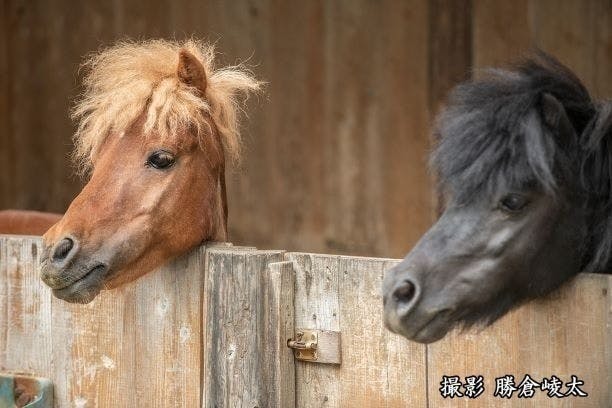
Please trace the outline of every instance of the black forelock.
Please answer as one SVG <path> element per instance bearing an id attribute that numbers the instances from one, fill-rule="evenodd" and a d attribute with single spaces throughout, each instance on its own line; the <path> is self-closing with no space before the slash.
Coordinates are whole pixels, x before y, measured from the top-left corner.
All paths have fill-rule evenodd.
<path id="1" fill-rule="evenodd" d="M 438 117 L 435 128 L 438 144 L 432 156 L 432 165 L 443 188 L 449 188 L 457 200 L 464 201 L 485 190 L 491 190 L 501 183 L 517 187 L 526 183 L 536 183 L 548 192 L 554 192 L 558 183 L 555 163 L 570 152 L 563 152 L 563 147 L 555 141 L 554 132 L 546 127 L 540 117 L 539 106 L 544 94 L 552 94 L 562 105 L 578 136 L 582 133 L 595 112 L 594 104 L 587 90 L 573 73 L 551 56 L 539 51 L 533 57 L 508 70 L 492 69 L 485 71 L 483 77 L 460 84 L 450 94 L 447 106 Z"/>

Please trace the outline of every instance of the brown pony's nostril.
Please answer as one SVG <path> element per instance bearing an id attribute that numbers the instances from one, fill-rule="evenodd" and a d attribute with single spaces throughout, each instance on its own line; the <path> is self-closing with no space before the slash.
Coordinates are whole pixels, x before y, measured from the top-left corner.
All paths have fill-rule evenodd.
<path id="1" fill-rule="evenodd" d="M 73 248 L 74 246 L 74 241 L 69 238 L 64 238 L 56 247 L 53 253 L 52 258 L 53 261 L 61 261 L 65 259 Z"/>
<path id="2" fill-rule="evenodd" d="M 416 288 L 414 284 L 409 280 L 405 280 L 399 285 L 395 289 L 393 293 L 394 300 L 399 303 L 409 303 L 413 299 L 416 292 Z"/>

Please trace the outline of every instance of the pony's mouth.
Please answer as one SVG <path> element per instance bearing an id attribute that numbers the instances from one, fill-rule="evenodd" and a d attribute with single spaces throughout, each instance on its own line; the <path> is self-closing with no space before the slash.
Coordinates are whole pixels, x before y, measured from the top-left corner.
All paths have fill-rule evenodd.
<path id="1" fill-rule="evenodd" d="M 433 316 L 423 323 L 419 325 L 409 323 L 404 320 L 393 326 L 387 325 L 390 330 L 407 338 L 410 340 L 423 344 L 432 343 L 441 339 L 449 332 L 452 326 L 449 322 L 450 309 L 443 309 L 433 315 Z"/>
<path id="2" fill-rule="evenodd" d="M 449 310 L 442 310 L 435 315 L 426 323 L 418 329 L 416 330 L 411 339 L 420 343 L 431 343 L 441 339 L 446 335 L 451 328 L 451 326 L 448 321 Z"/>
<path id="3" fill-rule="evenodd" d="M 89 303 L 95 298 L 104 286 L 104 280 L 107 274 L 108 268 L 105 264 L 98 264 L 92 268 L 80 278 L 63 287 L 53 289 L 53 295 L 58 298 L 71 303 Z"/>

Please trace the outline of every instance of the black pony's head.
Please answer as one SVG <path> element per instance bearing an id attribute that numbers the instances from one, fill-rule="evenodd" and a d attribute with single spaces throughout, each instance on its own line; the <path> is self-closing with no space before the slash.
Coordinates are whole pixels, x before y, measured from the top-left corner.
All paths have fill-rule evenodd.
<path id="1" fill-rule="evenodd" d="M 403 261 L 386 274 L 384 284 L 385 322 L 391 330 L 419 342 L 431 342 L 439 339 L 458 323 L 468 326 L 478 322 L 491 323 L 521 301 L 548 293 L 592 262 L 598 247 L 590 231 L 598 210 L 593 209 L 592 190 L 601 190 L 601 185 L 586 185 L 598 169 L 608 184 L 605 194 L 609 196 L 610 170 L 609 151 L 599 155 L 606 126 L 604 118 L 597 120 L 597 108 L 586 89 L 572 72 L 553 58 L 541 52 L 512 70 L 489 70 L 483 78 L 460 84 L 451 94 L 446 110 L 439 115 L 436 127 L 439 143 L 432 156 L 432 164 L 445 195 L 446 209 L 439 220 L 421 239 Z M 585 140 L 590 143 L 590 151 L 584 148 Z"/>

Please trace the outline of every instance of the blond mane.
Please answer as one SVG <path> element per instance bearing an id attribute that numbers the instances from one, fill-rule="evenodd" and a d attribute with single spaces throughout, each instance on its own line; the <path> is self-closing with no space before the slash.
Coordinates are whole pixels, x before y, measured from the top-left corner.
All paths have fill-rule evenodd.
<path id="1" fill-rule="evenodd" d="M 92 55 L 83 64 L 87 71 L 84 81 L 85 91 L 73 110 L 72 117 L 79 122 L 74 136 L 75 148 L 73 156 L 81 172 L 88 172 L 105 139 L 112 133 L 123 134 L 141 114 L 146 115 L 143 132 L 145 136 L 155 132 L 164 137 L 173 137 L 182 126 L 193 126 L 201 138 L 207 126 L 206 115 L 210 115 L 221 135 L 227 154 L 233 159 L 238 159 L 240 150 L 239 116 L 241 96 L 260 89 L 261 84 L 249 72 L 238 66 L 215 69 L 214 64 L 214 46 L 195 40 L 180 42 L 161 40 L 153 40 L 142 42 L 121 42 Z M 204 97 L 199 96 L 197 91 L 178 80 L 177 68 L 180 49 L 185 49 L 195 56 L 205 68 L 207 79 L 207 87 Z"/>

